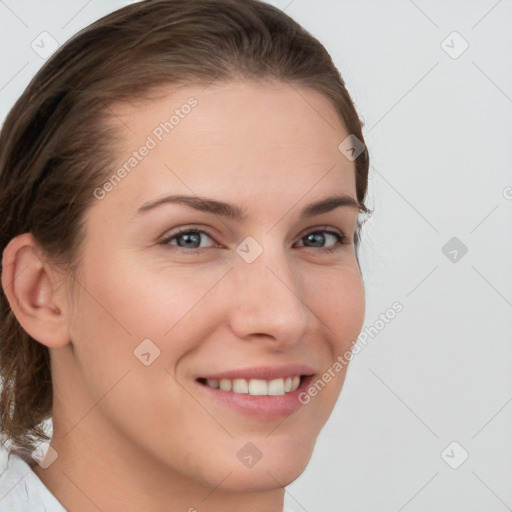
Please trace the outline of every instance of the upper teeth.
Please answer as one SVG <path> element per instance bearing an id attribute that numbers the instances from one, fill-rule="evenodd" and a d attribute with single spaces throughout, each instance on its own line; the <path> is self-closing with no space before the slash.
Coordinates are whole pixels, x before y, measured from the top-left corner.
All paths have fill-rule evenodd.
<path id="1" fill-rule="evenodd" d="M 258 379 L 241 379 L 207 379 L 207 385 L 210 387 L 220 389 L 224 391 L 230 391 L 237 393 L 256 395 L 283 395 L 288 392 L 295 391 L 298 387 L 300 383 L 300 376 L 293 376 L 295 377 L 280 378 L 269 381 Z"/>

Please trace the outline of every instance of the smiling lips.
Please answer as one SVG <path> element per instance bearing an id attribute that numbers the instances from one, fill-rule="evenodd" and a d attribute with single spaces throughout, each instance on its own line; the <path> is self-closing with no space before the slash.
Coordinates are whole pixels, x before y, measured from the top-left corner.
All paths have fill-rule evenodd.
<path id="1" fill-rule="evenodd" d="M 290 364 L 278 367 L 256 367 L 243 370 L 234 370 L 200 377 L 196 380 L 201 384 L 212 389 L 235 394 L 258 396 L 280 396 L 295 392 L 307 377 L 311 377 L 315 372 L 311 367 L 304 365 Z"/>
<path id="2" fill-rule="evenodd" d="M 309 365 L 290 364 L 277 367 L 257 367 L 227 371 L 206 375 L 196 378 L 196 382 L 205 393 L 216 402 L 228 407 L 245 415 L 249 415 L 265 420 L 282 418 L 303 407 L 303 403 L 298 399 L 298 395 L 308 386 L 316 373 Z"/>
<path id="3" fill-rule="evenodd" d="M 255 396 L 260 396 L 269 395 L 276 396 L 295 391 L 299 386 L 301 378 L 298 374 L 292 377 L 280 378 L 267 381 L 262 379 L 247 379 L 243 378 L 229 379 L 225 378 L 221 379 L 206 379 L 206 385 L 212 388 L 224 391 L 229 391 L 240 394 L 247 394 Z"/>

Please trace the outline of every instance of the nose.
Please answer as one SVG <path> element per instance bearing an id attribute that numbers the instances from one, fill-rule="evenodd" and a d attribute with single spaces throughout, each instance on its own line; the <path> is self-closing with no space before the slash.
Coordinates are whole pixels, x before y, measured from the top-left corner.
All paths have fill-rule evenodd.
<path id="1" fill-rule="evenodd" d="M 275 348 L 282 348 L 299 342 L 304 336 L 313 316 L 306 302 L 305 291 L 298 272 L 288 260 L 283 250 L 270 251 L 267 247 L 256 260 L 250 263 L 242 259 L 236 261 L 235 267 L 230 273 L 230 289 L 229 321 L 231 329 L 239 338 L 261 342 L 265 339 Z"/>

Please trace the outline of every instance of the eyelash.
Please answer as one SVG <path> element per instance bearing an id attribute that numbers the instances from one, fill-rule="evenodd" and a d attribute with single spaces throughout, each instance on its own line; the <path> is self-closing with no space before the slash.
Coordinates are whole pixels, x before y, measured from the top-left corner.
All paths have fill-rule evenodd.
<path id="1" fill-rule="evenodd" d="M 300 238 L 301 240 L 312 234 L 322 233 L 326 233 L 335 237 L 337 242 L 331 247 L 321 247 L 317 248 L 313 247 L 308 247 L 311 249 L 316 249 L 322 252 L 329 253 L 333 253 L 339 250 L 346 245 L 350 245 L 351 241 L 340 230 L 340 232 L 329 229 L 325 229 L 320 227 L 313 230 L 307 233 Z M 163 239 L 160 244 L 167 247 L 172 246 L 169 242 L 185 234 L 204 234 L 214 241 L 214 237 L 206 231 L 190 227 L 182 228 Z M 189 249 L 172 244 L 173 250 L 177 250 L 189 254 L 199 254 L 206 249 L 211 249 L 209 248 L 195 248 Z"/>

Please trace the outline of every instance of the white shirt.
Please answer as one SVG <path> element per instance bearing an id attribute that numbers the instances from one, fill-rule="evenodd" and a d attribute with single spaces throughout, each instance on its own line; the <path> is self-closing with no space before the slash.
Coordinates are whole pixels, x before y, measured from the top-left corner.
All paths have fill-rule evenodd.
<path id="1" fill-rule="evenodd" d="M 52 494 L 39 478 L 26 461 L 17 454 L 2 448 L 0 451 L 0 512 L 67 512 L 64 508 Z"/>
<path id="2" fill-rule="evenodd" d="M 51 493 L 24 459 L 18 455 L 5 449 L 0 449 L 0 512 L 67 512 L 66 510 Z M 282 512 L 293 512 L 285 508 Z"/>

